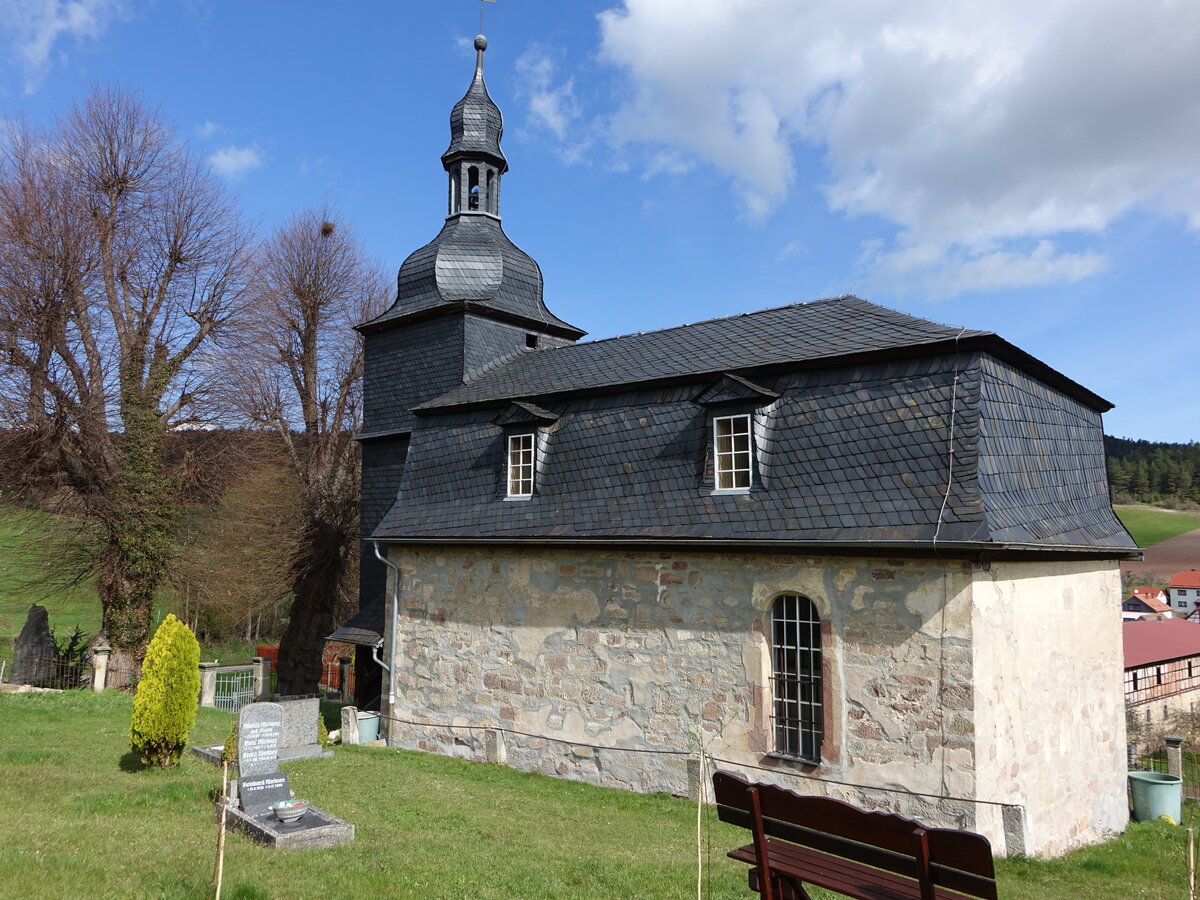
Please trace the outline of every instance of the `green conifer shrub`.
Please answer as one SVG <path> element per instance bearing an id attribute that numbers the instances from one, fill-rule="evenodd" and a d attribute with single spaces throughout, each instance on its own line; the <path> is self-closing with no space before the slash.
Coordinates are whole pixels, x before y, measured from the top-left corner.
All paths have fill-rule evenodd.
<path id="1" fill-rule="evenodd" d="M 228 763 L 232 766 L 236 766 L 238 761 L 238 733 L 236 721 L 230 732 L 224 745 L 221 757 L 222 762 Z"/>
<path id="2" fill-rule="evenodd" d="M 324 715 L 318 715 L 318 729 L 317 740 L 319 745 L 324 748 L 328 748 L 332 743 L 329 738 L 329 731 L 324 719 Z"/>
<path id="3" fill-rule="evenodd" d="M 145 764 L 168 768 L 177 765 L 196 718 L 200 685 L 199 672 L 199 644 L 190 629 L 170 613 L 156 631 L 147 649 L 134 702 L 131 726 L 131 747 Z"/>

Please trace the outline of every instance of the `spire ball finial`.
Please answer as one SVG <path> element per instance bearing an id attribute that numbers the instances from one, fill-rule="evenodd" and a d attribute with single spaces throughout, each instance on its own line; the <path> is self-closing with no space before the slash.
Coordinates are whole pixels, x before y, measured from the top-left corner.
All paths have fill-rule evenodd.
<path id="1" fill-rule="evenodd" d="M 487 46 L 487 39 L 483 34 L 479 34 L 474 39 L 474 47 L 477 51 L 482 52 L 486 50 Z"/>

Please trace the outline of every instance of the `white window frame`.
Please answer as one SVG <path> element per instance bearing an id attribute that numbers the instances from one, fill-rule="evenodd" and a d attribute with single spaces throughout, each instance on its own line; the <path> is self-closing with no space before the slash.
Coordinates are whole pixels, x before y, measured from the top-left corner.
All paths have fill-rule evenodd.
<path id="1" fill-rule="evenodd" d="M 748 493 L 754 481 L 753 419 L 750 414 L 738 414 L 713 418 L 713 465 L 714 493 Z M 744 446 L 739 446 L 739 438 L 744 439 Z M 744 430 L 736 426 L 744 424 Z"/>
<path id="2" fill-rule="evenodd" d="M 531 431 L 509 435 L 507 440 L 506 465 L 506 499 L 523 500 L 532 497 L 535 477 L 536 449 L 536 435 Z"/>

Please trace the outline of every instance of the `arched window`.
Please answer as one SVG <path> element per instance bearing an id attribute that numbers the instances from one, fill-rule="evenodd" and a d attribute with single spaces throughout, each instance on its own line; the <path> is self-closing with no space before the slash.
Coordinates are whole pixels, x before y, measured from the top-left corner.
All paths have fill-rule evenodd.
<path id="1" fill-rule="evenodd" d="M 479 210 L 479 173 L 478 168 L 471 166 L 468 171 L 469 210 Z"/>
<path id="2" fill-rule="evenodd" d="M 486 178 L 486 203 L 487 211 L 494 214 L 497 212 L 496 196 L 494 186 L 494 171 L 488 168 Z"/>
<path id="3" fill-rule="evenodd" d="M 777 597 L 771 609 L 771 637 L 774 746 L 777 753 L 813 762 L 820 761 L 823 735 L 822 669 L 820 619 L 814 603 L 809 598 L 792 594 Z"/>

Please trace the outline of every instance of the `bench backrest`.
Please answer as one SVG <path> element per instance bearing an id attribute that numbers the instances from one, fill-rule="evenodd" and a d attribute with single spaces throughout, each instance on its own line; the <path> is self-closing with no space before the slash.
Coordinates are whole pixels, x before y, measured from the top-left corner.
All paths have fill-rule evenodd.
<path id="1" fill-rule="evenodd" d="M 755 804 L 761 816 L 763 836 L 779 839 L 927 883 L 971 897 L 997 900 L 992 852 L 988 840 L 980 834 L 950 829 L 926 828 L 916 821 L 890 813 L 863 811 L 841 801 L 825 797 L 803 796 L 771 784 L 752 784 L 731 773 L 718 772 L 712 777 L 720 820 L 756 831 Z"/>

